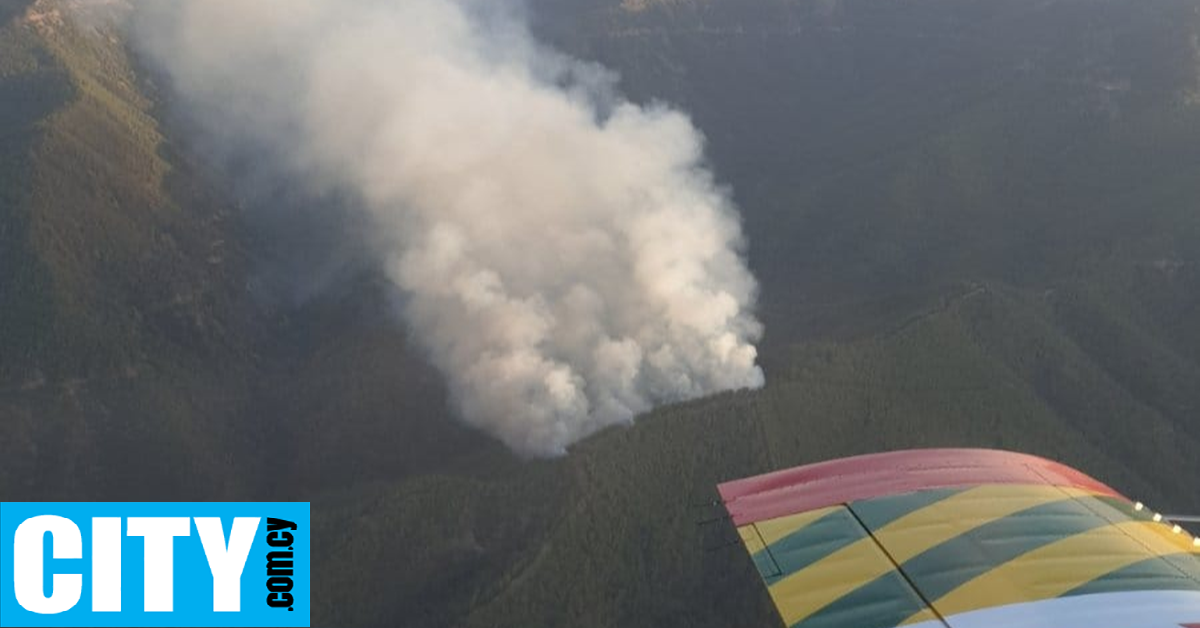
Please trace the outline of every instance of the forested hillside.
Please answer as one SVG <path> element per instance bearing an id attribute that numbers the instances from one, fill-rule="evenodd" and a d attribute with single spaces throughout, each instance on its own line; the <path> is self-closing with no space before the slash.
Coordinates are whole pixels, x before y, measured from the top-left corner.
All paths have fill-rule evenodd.
<path id="1" fill-rule="evenodd" d="M 325 299 L 282 302 L 261 285 L 277 263 L 260 252 L 271 248 L 256 233 L 218 165 L 206 162 L 180 126 L 169 139 L 169 96 L 155 91 L 153 77 L 140 68 L 117 25 L 126 8 L 120 3 L 42 1 L 12 12 L 0 36 L 4 169 L 0 169 L 4 282 L 0 287 L 0 487 L 6 499 L 81 499 L 244 498 L 283 483 L 314 486 L 397 475 L 464 449 L 465 433 L 445 419 L 441 390 L 429 367 L 405 349 L 404 332 L 389 314 L 386 299 L 367 276 Z M 381 432 L 394 447 L 373 453 Z M 430 450 L 429 438 L 446 448 Z"/>
<path id="2" fill-rule="evenodd" d="M 163 140 L 148 97 L 139 90 L 124 46 L 107 35 L 73 24 L 55 3 L 35 3 L 4 25 L 1 81 L 4 133 L 4 282 L 0 300 L 0 356 L 3 466 L 0 481 L 7 497 L 34 498 L 47 493 L 73 498 L 129 491 L 200 490 L 197 471 L 204 470 L 206 489 L 239 493 L 237 471 L 218 462 L 227 455 L 212 447 L 228 435 L 227 397 L 213 393 L 237 384 L 219 372 L 242 369 L 241 330 L 227 324 L 236 315 L 237 243 L 221 251 L 223 215 L 199 203 L 185 211 L 167 193 L 173 169 L 161 151 Z"/>
<path id="3" fill-rule="evenodd" d="M 438 375 L 410 348 L 385 281 L 357 269 L 315 293 L 288 299 L 270 285 L 282 262 L 252 216 L 290 198 L 241 194 L 236 169 L 213 161 L 177 113 L 177 105 L 110 20 L 106 2 L 84 22 L 70 17 L 68 0 L 0 5 L 0 483 L 0 499 L 302 499 L 314 502 L 314 625 L 489 626 L 772 626 L 775 619 L 751 564 L 721 525 L 698 526 L 717 481 L 857 453 L 909 447 L 980 446 L 1027 451 L 1067 462 L 1162 510 L 1200 510 L 1200 29 L 1195 3 L 1179 0 L 974 1 L 590 0 L 532 3 L 536 31 L 555 46 L 619 70 L 622 89 L 639 101 L 665 100 L 688 110 L 709 139 L 708 156 L 742 208 L 767 334 L 760 348 L 768 387 L 658 410 L 628 428 L 604 431 L 557 460 L 525 461 L 452 421 Z"/>

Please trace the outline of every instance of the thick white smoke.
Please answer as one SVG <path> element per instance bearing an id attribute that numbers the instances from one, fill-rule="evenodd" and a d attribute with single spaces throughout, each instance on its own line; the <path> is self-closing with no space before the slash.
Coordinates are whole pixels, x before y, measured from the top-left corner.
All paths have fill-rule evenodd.
<path id="1" fill-rule="evenodd" d="M 702 138 L 683 115 L 663 107 L 641 108 L 614 96 L 606 72 L 539 47 L 515 20 L 471 11 L 455 0 L 178 0 L 144 10 L 139 29 L 146 49 L 169 75 L 179 96 L 202 112 L 213 133 L 270 144 L 313 187 L 349 190 L 361 198 L 376 232 L 386 273 L 404 294 L 407 323 L 447 378 L 462 417 L 527 455 L 559 455 L 574 442 L 606 426 L 629 421 L 654 405 L 763 384 L 754 346 L 761 329 L 751 312 L 756 286 L 739 254 L 742 238 L 734 207 L 702 165 Z"/>

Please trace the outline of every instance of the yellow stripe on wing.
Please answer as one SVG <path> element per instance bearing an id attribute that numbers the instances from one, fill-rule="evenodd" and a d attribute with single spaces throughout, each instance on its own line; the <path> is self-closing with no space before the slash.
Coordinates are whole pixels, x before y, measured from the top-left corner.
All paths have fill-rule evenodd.
<path id="1" fill-rule="evenodd" d="M 1028 553 L 970 581 L 934 602 L 935 608 L 943 617 L 977 609 L 1058 597 L 1111 572 L 1155 556 L 1163 556 L 1190 551 L 1190 540 L 1161 524 L 1141 521 L 1130 521 L 1100 528 L 1059 541 Z"/>
<path id="2" fill-rule="evenodd" d="M 904 622 L 901 626 L 906 626 L 926 622 L 938 621 L 938 626 L 944 626 L 945 624 L 940 622 L 941 618 L 930 609 L 927 609 L 915 614 Z"/>
<path id="3" fill-rule="evenodd" d="M 792 574 L 769 587 L 770 594 L 787 626 L 792 626 L 846 595 L 868 583 L 894 570 L 894 566 L 873 540 L 864 538 L 818 561 L 809 567 Z"/>
<path id="4" fill-rule="evenodd" d="M 737 528 L 740 537 L 747 551 L 751 556 L 765 549 L 765 545 L 760 535 L 753 524 Z"/>
<path id="5" fill-rule="evenodd" d="M 984 485 L 969 489 L 902 517 L 874 531 L 875 538 L 863 538 L 774 583 L 769 590 L 787 625 L 794 625 L 847 595 L 896 569 L 894 561 L 901 563 L 930 549 L 988 523 L 1040 505 L 1093 494 L 1084 490 L 1034 485 Z M 839 506 L 756 524 L 767 546 L 800 530 L 843 506 Z M 923 614 L 912 619 L 925 618 Z"/>
<path id="6" fill-rule="evenodd" d="M 901 564 L 930 549 L 988 523 L 1040 505 L 1093 494 L 1091 492 L 1072 488 L 1032 485 L 983 485 L 965 491 L 901 518 L 873 532 L 875 536 L 896 562 Z"/>

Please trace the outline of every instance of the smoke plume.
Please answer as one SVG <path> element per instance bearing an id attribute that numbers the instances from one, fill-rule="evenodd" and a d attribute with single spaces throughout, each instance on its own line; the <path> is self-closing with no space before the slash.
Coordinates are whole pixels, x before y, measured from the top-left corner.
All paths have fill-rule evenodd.
<path id="1" fill-rule="evenodd" d="M 608 72 L 539 46 L 511 13 L 454 0 L 183 0 L 149 4 L 141 11 L 137 27 L 144 50 L 166 73 L 178 98 L 196 110 L 219 141 L 258 141 L 286 159 L 297 180 L 315 195 L 333 190 L 359 198 L 373 234 L 371 243 L 386 274 L 404 296 L 403 312 L 411 331 L 446 376 L 461 418 L 528 455 L 558 455 L 583 437 L 661 404 L 764 383 L 753 344 L 762 332 L 751 311 L 757 288 L 740 255 L 743 239 L 734 207 L 703 165 L 702 138 L 685 116 L 664 106 L 637 107 L 616 95 Z"/>

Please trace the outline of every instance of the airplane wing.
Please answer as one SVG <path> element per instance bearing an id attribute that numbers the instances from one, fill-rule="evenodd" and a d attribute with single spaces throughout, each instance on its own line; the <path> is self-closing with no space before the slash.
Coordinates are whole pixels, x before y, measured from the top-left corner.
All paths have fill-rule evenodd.
<path id="1" fill-rule="evenodd" d="M 866 455 L 791 469 L 719 485 L 721 497 L 787 628 L 1200 628 L 1200 540 L 1096 480 L 1072 468 L 1034 456 L 990 450 L 941 449 Z"/>

